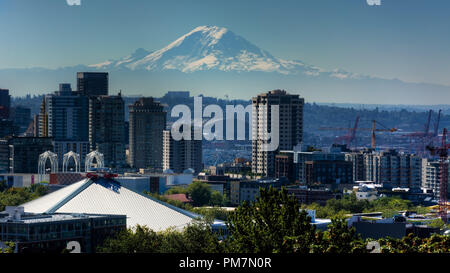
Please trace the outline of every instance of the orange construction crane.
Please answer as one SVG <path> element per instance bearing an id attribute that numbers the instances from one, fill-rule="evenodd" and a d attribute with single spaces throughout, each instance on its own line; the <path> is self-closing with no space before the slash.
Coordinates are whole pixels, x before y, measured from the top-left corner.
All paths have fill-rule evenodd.
<path id="1" fill-rule="evenodd" d="M 372 120 L 372 127 L 371 132 L 372 130 L 371 143 L 371 147 L 374 149 L 376 149 L 376 139 L 375 132 L 388 132 L 392 133 L 398 131 L 398 129 L 396 128 L 387 128 L 382 124 L 374 120 Z M 377 123 L 385 128 L 386 129 L 376 129 L 376 123 Z"/>

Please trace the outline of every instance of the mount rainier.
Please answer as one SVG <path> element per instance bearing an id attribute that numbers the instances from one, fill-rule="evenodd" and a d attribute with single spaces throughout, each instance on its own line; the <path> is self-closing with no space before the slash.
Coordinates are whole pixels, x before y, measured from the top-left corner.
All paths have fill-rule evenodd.
<path id="1" fill-rule="evenodd" d="M 211 26 L 200 26 L 179 38 L 165 47 L 159 50 L 151 52 L 141 48 L 132 54 L 118 60 L 111 60 L 97 64 L 89 65 L 89 67 L 97 69 L 106 70 L 122 69 L 155 71 L 176 70 L 187 73 L 199 71 L 212 70 L 224 71 L 247 72 L 255 71 L 260 72 L 274 72 L 287 75 L 302 73 L 312 76 L 317 76 L 325 72 L 317 67 L 311 66 L 297 60 L 289 61 L 274 57 L 268 52 L 259 48 L 242 37 L 223 27 Z M 337 70 L 327 74 L 339 78 L 343 78 L 355 76 L 344 71 Z"/>
<path id="2" fill-rule="evenodd" d="M 193 94 L 204 94 L 209 96 L 248 99 L 259 93 L 274 89 L 284 89 L 291 93 L 301 94 L 307 101 L 326 102 L 340 102 L 374 104 L 439 104 L 450 101 L 450 86 L 425 83 L 410 83 L 395 79 L 386 79 L 352 73 L 339 69 L 328 71 L 298 60 L 285 60 L 276 57 L 226 28 L 214 26 L 199 26 L 159 50 L 151 51 L 141 48 L 129 55 L 116 60 L 112 59 L 96 64 L 71 66 L 56 69 L 38 68 L 10 69 L 0 69 L 0 87 L 10 89 L 13 96 L 22 96 L 29 93 L 42 94 L 51 92 L 62 82 L 72 83 L 75 88 L 75 73 L 79 71 L 105 71 L 110 73 L 110 94 L 116 93 L 121 89 L 125 95 L 163 96 L 167 90 L 189 90 Z"/>

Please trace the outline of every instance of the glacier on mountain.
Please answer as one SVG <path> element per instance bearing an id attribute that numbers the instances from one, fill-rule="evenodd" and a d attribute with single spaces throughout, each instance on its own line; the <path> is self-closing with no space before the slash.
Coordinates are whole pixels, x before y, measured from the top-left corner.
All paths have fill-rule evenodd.
<path id="1" fill-rule="evenodd" d="M 200 26 L 177 39 L 162 49 L 152 52 L 147 51 L 143 49 L 139 49 L 134 53 L 118 60 L 111 60 L 97 64 L 91 65 L 89 67 L 106 70 L 117 69 L 142 70 L 155 71 L 177 70 L 186 73 L 214 70 L 223 71 L 246 72 L 258 71 L 259 72 L 273 72 L 281 74 L 290 75 L 301 73 L 313 77 L 321 75 L 323 73 L 330 73 L 330 77 L 343 78 L 351 77 L 351 74 L 347 72 L 337 71 L 326 72 L 318 67 L 308 65 L 300 61 L 292 61 L 276 58 L 266 51 L 259 48 L 242 37 L 223 27 L 211 26 Z"/>

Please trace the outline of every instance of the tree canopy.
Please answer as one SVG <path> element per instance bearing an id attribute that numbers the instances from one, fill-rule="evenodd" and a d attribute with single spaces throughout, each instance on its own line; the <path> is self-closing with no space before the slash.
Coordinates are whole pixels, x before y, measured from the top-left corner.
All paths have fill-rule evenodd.
<path id="1" fill-rule="evenodd" d="M 210 226 L 205 222 L 198 221 L 187 226 L 182 230 L 170 229 L 160 232 L 156 232 L 145 226 L 137 226 L 133 229 L 128 229 L 118 234 L 114 237 L 106 240 L 102 247 L 97 248 L 97 252 L 104 253 L 214 253 L 223 252 L 219 239 L 219 235 L 212 232 Z"/>
<path id="2" fill-rule="evenodd" d="M 48 188 L 46 186 L 38 185 L 31 185 L 33 186 L 22 188 L 4 188 L 0 193 L 0 211 L 4 210 L 6 206 L 17 206 L 37 198 L 44 195 L 48 192 Z"/>
<path id="3" fill-rule="evenodd" d="M 362 200 L 357 200 L 356 195 L 353 193 L 349 195 L 345 195 L 342 199 L 331 199 L 327 201 L 325 206 L 322 206 L 316 203 L 309 205 L 303 205 L 302 208 L 316 210 L 316 216 L 319 218 L 324 218 L 343 217 L 347 214 L 369 212 L 382 212 L 384 216 L 391 217 L 397 212 L 403 210 L 415 210 L 417 209 L 423 212 L 427 211 L 422 207 L 414 207 L 411 201 L 402 199 L 395 197 L 382 197 L 374 201 Z"/>
<path id="4" fill-rule="evenodd" d="M 189 196 L 193 201 L 193 205 L 196 206 L 200 206 L 207 205 L 209 204 L 211 199 L 212 191 L 209 185 L 200 181 L 195 181 L 189 185 L 187 189 Z"/>
<path id="5" fill-rule="evenodd" d="M 233 251 L 241 253 L 254 252 L 283 253 L 292 251 L 292 242 L 296 241 L 297 251 L 302 253 L 309 252 L 308 246 L 313 242 L 315 235 L 315 227 L 309 223 L 311 220 L 305 211 L 301 210 L 297 200 L 295 198 L 288 196 L 286 189 L 278 190 L 271 188 L 267 189 L 261 188 L 259 196 L 254 203 L 249 203 L 245 202 L 229 215 L 228 227 L 229 231 L 232 235 L 230 238 L 230 243 Z"/>

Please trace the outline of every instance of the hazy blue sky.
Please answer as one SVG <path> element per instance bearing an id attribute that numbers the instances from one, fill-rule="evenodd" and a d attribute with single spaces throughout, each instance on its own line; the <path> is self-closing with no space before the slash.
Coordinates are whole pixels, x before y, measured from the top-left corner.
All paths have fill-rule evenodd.
<path id="1" fill-rule="evenodd" d="M 406 81 L 439 83 L 450 85 L 450 0 L 382 0 L 382 6 L 368 6 L 365 0 L 160 0 L 82 0 L 82 6 L 68 6 L 65 0 L 0 0 L 0 68 L 43 67 L 51 68 L 81 64 L 93 64 L 127 55 L 140 47 L 150 50 L 159 49 L 199 25 L 214 25 L 226 27 L 276 56 L 286 59 L 296 59 L 328 69 L 341 68 L 351 72 L 387 78 L 398 78 Z"/>

